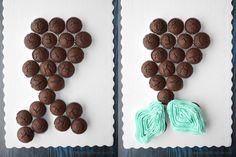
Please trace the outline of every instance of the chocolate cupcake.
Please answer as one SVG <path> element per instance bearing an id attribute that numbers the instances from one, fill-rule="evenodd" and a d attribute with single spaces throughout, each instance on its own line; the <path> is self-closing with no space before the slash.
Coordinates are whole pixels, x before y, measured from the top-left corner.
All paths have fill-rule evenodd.
<path id="1" fill-rule="evenodd" d="M 168 30 L 172 33 L 176 35 L 180 34 L 184 29 L 184 25 L 183 21 L 177 18 L 174 18 L 170 20 L 168 24 Z"/>
<path id="2" fill-rule="evenodd" d="M 35 32 L 35 33 L 42 34 L 48 31 L 48 23 L 45 19 L 41 18 L 38 18 L 34 20 L 31 24 L 31 30 Z"/>
<path id="3" fill-rule="evenodd" d="M 80 31 L 82 28 L 82 24 L 81 20 L 75 17 L 72 17 L 68 19 L 66 23 L 66 27 L 68 31 L 72 33 L 76 33 Z"/>
<path id="4" fill-rule="evenodd" d="M 24 143 L 27 143 L 33 140 L 34 136 L 34 133 L 32 129 L 28 127 L 21 127 L 17 132 L 17 136 L 19 140 L 20 141 Z"/>
<path id="5" fill-rule="evenodd" d="M 143 72 L 144 77 L 149 78 L 147 77 L 151 77 L 155 75 L 156 75 L 156 74 L 158 71 L 158 67 L 156 63 L 152 61 L 148 61 L 144 62 L 141 68 L 142 74 Z"/>
<path id="6" fill-rule="evenodd" d="M 157 34 L 160 35 L 166 32 L 167 30 L 167 23 L 165 22 L 166 21 L 160 18 L 156 18 L 158 19 L 153 20 L 150 25 L 150 29 L 152 32 Z"/>
<path id="7" fill-rule="evenodd" d="M 182 77 L 183 78 L 187 78 L 191 76 L 193 72 L 193 67 L 191 66 L 192 65 L 186 62 L 182 62 L 180 63 L 179 63 L 176 69 L 178 76 Z"/>
<path id="8" fill-rule="evenodd" d="M 72 63 L 76 64 L 82 62 L 82 61 L 84 58 L 84 54 L 82 50 L 83 49 L 81 49 L 78 47 L 72 47 L 72 48 L 68 50 L 67 57 L 68 61 L 70 61 Z"/>
<path id="9" fill-rule="evenodd" d="M 38 45 L 39 47 L 41 43 L 41 39 L 39 35 L 34 33 L 30 33 L 29 35 L 28 33 L 24 39 L 24 43 L 26 47 L 30 49 L 34 49 L 38 47 Z"/>
<path id="10" fill-rule="evenodd" d="M 92 42 L 92 38 L 90 34 L 87 32 L 79 32 L 75 37 L 75 43 L 81 48 L 86 48 L 90 46 Z"/>
<path id="11" fill-rule="evenodd" d="M 32 124 L 32 128 L 34 132 L 39 133 L 44 133 L 48 128 L 48 124 L 46 120 L 42 118 L 37 118 L 33 120 Z"/>
<path id="12" fill-rule="evenodd" d="M 159 71 L 160 75 L 165 76 L 163 77 L 167 77 L 173 75 L 175 71 L 175 67 L 173 63 L 167 60 L 159 64 Z"/>
<path id="13" fill-rule="evenodd" d="M 18 112 L 16 118 L 17 123 L 22 126 L 26 126 L 30 124 L 32 121 L 32 117 L 29 111 L 25 110 L 22 110 Z"/>
<path id="14" fill-rule="evenodd" d="M 59 43 L 61 47 L 65 48 L 69 48 L 73 46 L 74 44 L 74 39 L 73 35 L 72 35 L 69 33 L 62 33 L 59 38 Z"/>
<path id="15" fill-rule="evenodd" d="M 39 96 L 38 96 L 41 103 L 46 104 L 50 104 L 54 102 L 55 100 L 56 94 L 50 89 L 42 89 L 44 90 L 40 91 Z"/>
<path id="16" fill-rule="evenodd" d="M 55 74 L 57 69 L 56 65 L 53 61 L 49 60 L 45 61 L 40 64 L 40 71 L 42 75 L 47 76 L 51 76 Z"/>
<path id="17" fill-rule="evenodd" d="M 56 129 L 60 131 L 64 131 L 68 130 L 71 124 L 71 122 L 69 118 L 65 116 L 60 116 L 56 118 L 54 122 L 54 125 Z"/>
<path id="18" fill-rule="evenodd" d="M 181 48 L 175 47 L 171 49 L 169 53 L 169 57 L 170 61 L 172 61 L 174 63 L 178 63 L 182 62 L 185 58 L 185 53 Z"/>
<path id="19" fill-rule="evenodd" d="M 201 24 L 199 20 L 195 18 L 189 18 L 185 23 L 185 29 L 188 33 L 193 34 L 195 34 L 199 32 L 201 28 Z"/>
<path id="20" fill-rule="evenodd" d="M 30 83 L 32 88 L 38 91 L 43 89 L 46 88 L 47 84 L 47 80 L 43 75 L 39 74 L 36 75 L 31 78 L 31 79 Z"/>
<path id="21" fill-rule="evenodd" d="M 167 49 L 170 49 L 175 46 L 176 42 L 176 38 L 171 34 L 170 33 L 166 33 L 161 36 L 161 40 L 160 41 L 162 46 Z"/>
<path id="22" fill-rule="evenodd" d="M 71 126 L 72 131 L 77 134 L 81 134 L 85 132 L 87 129 L 87 122 L 83 119 L 82 118 L 78 118 L 78 119 L 73 120 Z"/>
<path id="23" fill-rule="evenodd" d="M 156 76 L 152 76 L 149 81 L 149 84 L 152 89 L 156 91 L 162 90 L 165 86 L 166 84 L 165 78 L 163 76 L 159 75 L 154 75 Z"/>
<path id="24" fill-rule="evenodd" d="M 56 91 L 58 91 L 64 88 L 65 85 L 64 80 L 62 77 L 56 74 L 53 75 L 48 78 L 48 86 L 51 90 Z"/>
<path id="25" fill-rule="evenodd" d="M 66 53 L 65 49 L 64 49 L 60 47 L 55 47 L 51 50 L 50 55 L 50 57 L 54 62 L 59 63 L 65 60 L 66 58 Z"/>
<path id="26" fill-rule="evenodd" d="M 66 110 L 66 114 L 69 118 L 74 119 L 79 118 L 81 116 L 83 111 L 81 105 L 79 103 L 73 102 L 74 103 L 70 103 L 67 107 Z"/>
<path id="27" fill-rule="evenodd" d="M 186 54 L 186 58 L 187 62 L 191 64 L 195 64 L 199 63 L 202 59 L 202 53 L 200 49 L 196 48 L 192 48 L 188 50 L 187 50 Z"/>
<path id="28" fill-rule="evenodd" d="M 169 101 L 173 100 L 174 98 L 174 93 L 171 91 L 167 89 L 164 89 L 160 91 L 159 92 L 157 96 L 158 100 L 164 104 L 165 105 L 167 105 Z"/>
<path id="29" fill-rule="evenodd" d="M 47 49 L 43 47 L 39 47 L 35 49 L 32 54 L 32 58 L 37 62 L 43 62 L 47 60 L 49 56 L 49 53 Z"/>
<path id="30" fill-rule="evenodd" d="M 172 91 L 177 91 L 183 88 L 183 81 L 180 77 L 176 75 L 172 75 L 173 76 L 169 76 L 167 79 L 167 83 L 165 84 L 167 84 L 167 88 Z"/>
<path id="31" fill-rule="evenodd" d="M 210 38 L 208 34 L 201 32 L 197 34 L 194 36 L 194 45 L 198 48 L 202 49 L 207 48 L 210 44 Z"/>
<path id="32" fill-rule="evenodd" d="M 53 48 L 57 43 L 57 37 L 52 33 L 45 33 L 44 35 L 43 33 L 42 40 L 42 44 L 47 48 Z"/>
<path id="33" fill-rule="evenodd" d="M 185 33 L 184 33 L 180 35 L 179 36 L 177 40 L 178 44 L 180 48 L 186 49 L 192 46 L 193 42 L 193 40 L 191 36 Z"/>
<path id="34" fill-rule="evenodd" d="M 160 40 L 158 36 L 153 33 L 150 33 L 146 35 L 145 36 L 143 40 L 143 43 L 144 47 L 150 50 L 152 50 L 159 46 L 159 44 Z"/>
<path id="35" fill-rule="evenodd" d="M 154 62 L 159 63 L 165 61 L 167 58 L 167 51 L 164 49 L 160 47 L 158 47 L 154 49 L 151 54 L 151 57 Z"/>
<path id="36" fill-rule="evenodd" d="M 50 106 L 50 110 L 53 115 L 59 116 L 63 115 L 66 110 L 66 106 L 65 102 L 59 99 L 55 100 Z"/>
<path id="37" fill-rule="evenodd" d="M 49 23 L 49 30 L 57 34 L 58 34 L 62 33 L 65 29 L 65 23 L 63 19 L 56 17 L 52 19 L 51 20 Z"/>
<path id="38" fill-rule="evenodd" d="M 39 72 L 39 67 L 38 63 L 32 60 L 30 60 L 26 61 L 23 65 L 22 70 L 25 76 L 27 77 L 31 77 L 35 75 Z"/>
<path id="39" fill-rule="evenodd" d="M 65 62 L 60 63 L 58 67 L 58 72 L 60 76 L 67 78 L 71 77 L 74 73 L 75 69 L 72 63 L 67 61 L 63 61 Z"/>
<path id="40" fill-rule="evenodd" d="M 30 106 L 29 112 L 30 112 L 33 117 L 37 117 L 38 118 L 44 116 L 46 112 L 46 108 L 44 104 L 38 101 L 33 102 Z"/>

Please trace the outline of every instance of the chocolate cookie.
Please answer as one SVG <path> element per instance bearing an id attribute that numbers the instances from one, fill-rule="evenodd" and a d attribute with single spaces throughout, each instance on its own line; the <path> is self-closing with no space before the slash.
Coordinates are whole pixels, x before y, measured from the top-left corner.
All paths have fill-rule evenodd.
<path id="1" fill-rule="evenodd" d="M 169 57 L 170 61 L 172 61 L 174 63 L 179 63 L 183 61 L 185 57 L 185 52 L 181 49 L 177 47 L 175 47 L 171 49 L 169 53 Z"/>
<path id="2" fill-rule="evenodd" d="M 53 75 L 48 78 L 48 86 L 51 90 L 56 91 L 58 91 L 64 88 L 65 85 L 64 80 L 62 77 L 56 74 Z"/>
<path id="3" fill-rule="evenodd" d="M 154 75 L 156 76 L 152 76 L 149 81 L 149 84 L 152 89 L 156 91 L 162 90 L 165 86 L 166 84 L 165 78 L 163 76 L 159 75 Z"/>
<path id="4" fill-rule="evenodd" d="M 51 89 L 42 89 L 44 90 L 40 91 L 39 96 L 38 95 L 40 102 L 42 102 L 44 104 L 50 104 L 54 102 L 55 100 L 56 95 L 55 94 Z"/>
<path id="5" fill-rule="evenodd" d="M 25 110 L 22 110 L 18 112 L 16 118 L 17 123 L 22 126 L 26 126 L 30 124 L 32 121 L 32 117 L 29 111 Z"/>
<path id="6" fill-rule="evenodd" d="M 73 46 L 74 44 L 74 39 L 73 35 L 72 35 L 69 33 L 62 33 L 59 38 L 59 43 L 61 47 L 65 48 L 69 48 Z"/>
<path id="7" fill-rule="evenodd" d="M 194 36 L 194 45 L 198 48 L 203 49 L 208 47 L 210 43 L 210 38 L 208 34 L 201 32 L 197 34 Z"/>
<path id="8" fill-rule="evenodd" d="M 68 130 L 71 124 L 71 122 L 69 118 L 65 116 L 60 116 L 56 118 L 54 122 L 55 128 L 60 131 L 64 131 Z"/>
<path id="9" fill-rule="evenodd" d="M 40 64 L 40 71 L 42 75 L 47 76 L 51 76 L 55 74 L 57 69 L 56 65 L 53 61 L 49 60 L 45 61 Z"/>
<path id="10" fill-rule="evenodd" d="M 32 60 L 30 60 L 26 61 L 23 65 L 22 70 L 25 76 L 27 77 L 31 77 L 35 75 L 39 72 L 39 67 L 38 63 Z"/>
<path id="11" fill-rule="evenodd" d="M 55 47 L 51 50 L 50 55 L 50 57 L 54 62 L 59 63 L 65 60 L 66 58 L 66 53 L 65 49 L 64 49 L 60 47 Z"/>
<path id="12" fill-rule="evenodd" d="M 79 103 L 73 102 L 74 103 L 70 103 L 67 107 L 66 110 L 66 114 L 69 118 L 74 119 L 75 119 L 81 116 L 81 115 L 83 111 L 81 105 Z"/>
<path id="13" fill-rule="evenodd" d="M 175 46 L 176 42 L 176 38 L 171 34 L 170 33 L 166 33 L 161 36 L 161 40 L 160 41 L 162 46 L 167 49 L 170 49 Z"/>
<path id="14" fill-rule="evenodd" d="M 151 54 L 151 57 L 154 62 L 159 63 L 165 61 L 167 58 L 167 51 L 164 49 L 160 47 L 158 47 L 154 49 Z"/>
<path id="15" fill-rule="evenodd" d="M 151 77 L 155 75 L 156 75 L 156 74 L 158 71 L 158 67 L 156 63 L 152 61 L 148 61 L 144 62 L 141 68 L 141 70 L 143 74 L 146 78 Z"/>
<path id="16" fill-rule="evenodd" d="M 158 100 L 164 104 L 167 105 L 169 101 L 173 100 L 174 98 L 174 93 L 171 91 L 167 89 L 164 89 L 160 91 L 159 92 L 157 96 Z"/>
<path id="17" fill-rule="evenodd" d="M 39 74 L 36 75 L 31 78 L 31 79 L 30 83 L 32 88 L 38 91 L 43 89 L 46 88 L 47 84 L 47 80 L 43 75 Z"/>
<path id="18" fill-rule="evenodd" d="M 178 44 L 180 48 L 186 49 L 192 46 L 193 42 L 193 40 L 191 36 L 185 33 L 184 33 L 180 35 L 179 36 L 177 40 Z"/>
<path id="19" fill-rule="evenodd" d="M 170 75 L 167 79 L 167 88 L 172 91 L 177 91 L 183 88 L 183 81 L 180 77 L 176 75 L 172 75 L 171 77 Z"/>
<path id="20" fill-rule="evenodd" d="M 63 19 L 56 17 L 52 19 L 51 20 L 49 23 L 49 30 L 57 34 L 58 34 L 62 33 L 65 29 L 65 23 Z"/>
<path id="21" fill-rule="evenodd" d="M 60 76 L 67 78 L 71 77 L 74 73 L 75 69 L 72 63 L 67 61 L 63 61 L 65 62 L 60 63 L 58 67 L 58 72 Z"/>
<path id="22" fill-rule="evenodd" d="M 38 18 L 34 20 L 31 24 L 31 30 L 35 32 L 35 33 L 42 34 L 48 31 L 48 23 L 45 19 L 41 18 Z"/>
<path id="23" fill-rule="evenodd" d="M 46 48 L 50 48 L 54 47 L 57 43 L 57 37 L 52 33 L 45 33 L 44 35 L 43 33 L 42 39 L 42 43 Z"/>
<path id="24" fill-rule="evenodd" d="M 84 54 L 82 50 L 83 49 L 81 49 L 78 47 L 72 47 L 69 51 L 68 49 L 67 58 L 71 63 L 76 63 L 74 64 L 78 63 L 82 62 L 82 61 L 84 58 Z"/>
<path id="25" fill-rule="evenodd" d="M 187 78 L 191 76 L 193 72 L 193 67 L 191 66 L 192 65 L 186 62 L 182 62 L 179 64 L 178 65 L 176 69 L 178 76 L 182 77 L 183 78 Z"/>
<path id="26" fill-rule="evenodd" d="M 175 70 L 175 67 L 173 63 L 167 60 L 159 64 L 159 71 L 160 75 L 164 76 L 165 77 L 169 76 L 174 74 Z"/>
<path id="27" fill-rule="evenodd" d="M 33 120 L 32 124 L 32 128 L 34 132 L 39 133 L 44 133 L 48 128 L 48 124 L 46 120 L 42 118 L 37 118 Z"/>
<path id="28" fill-rule="evenodd" d="M 72 131 L 77 134 L 81 134 L 85 132 L 87 129 L 87 122 L 83 119 L 82 118 L 78 118 L 78 119 L 73 120 L 71 126 Z"/>
<path id="29" fill-rule="evenodd" d="M 17 136 L 19 140 L 20 141 L 24 143 L 27 143 L 33 140 L 34 134 L 33 130 L 31 128 L 27 127 L 21 127 L 17 132 Z"/>
<path id="30" fill-rule="evenodd" d="M 156 18 L 158 19 L 153 20 L 150 25 L 150 30 L 155 33 L 159 35 L 160 35 L 166 32 L 167 30 L 167 25 L 166 21 L 160 18 Z"/>
<path id="31" fill-rule="evenodd" d="M 41 39 L 40 36 L 34 33 L 30 33 L 29 35 L 28 33 L 24 39 L 24 43 L 26 47 L 30 49 L 34 49 L 38 47 L 38 45 L 39 47 L 41 43 Z"/>
<path id="32" fill-rule="evenodd" d="M 32 54 L 32 58 L 37 62 L 43 62 L 47 60 L 49 56 L 49 53 L 47 49 L 43 47 L 39 47 L 35 49 Z"/>
<path id="33" fill-rule="evenodd" d="M 75 17 L 72 17 L 68 19 L 66 23 L 66 27 L 68 31 L 72 33 L 76 33 L 80 31 L 82 28 L 82 24 L 81 20 Z"/>
<path id="34" fill-rule="evenodd" d="M 55 100 L 50 106 L 50 110 L 52 114 L 58 116 L 63 115 L 66 110 L 66 106 L 65 102 L 59 99 Z"/>
<path id="35" fill-rule="evenodd" d="M 90 46 L 92 42 L 92 38 L 90 34 L 87 32 L 79 32 L 75 37 L 75 43 L 81 48 L 86 48 Z"/>
<path id="36" fill-rule="evenodd" d="M 185 23 L 185 29 L 188 33 L 193 34 L 195 34 L 199 32 L 201 28 L 201 24 L 199 20 L 195 18 L 189 18 Z"/>
<path id="37" fill-rule="evenodd" d="M 168 24 L 168 30 L 172 33 L 176 35 L 180 34 L 184 29 L 184 25 L 183 21 L 177 18 L 174 18 L 170 20 Z"/>
<path id="38" fill-rule="evenodd" d="M 38 118 L 44 116 L 46 112 L 46 108 L 44 104 L 38 101 L 33 102 L 30 106 L 29 113 L 30 111 L 31 115 Z"/>
<path id="39" fill-rule="evenodd" d="M 188 50 L 187 50 L 186 54 L 186 58 L 187 62 L 191 64 L 195 64 L 199 63 L 202 59 L 202 53 L 200 49 L 196 48 L 192 48 Z"/>
<path id="40" fill-rule="evenodd" d="M 156 48 L 157 47 L 158 47 L 160 40 L 158 36 L 152 33 L 150 33 L 146 35 L 145 36 L 143 40 L 144 47 L 151 50 Z"/>

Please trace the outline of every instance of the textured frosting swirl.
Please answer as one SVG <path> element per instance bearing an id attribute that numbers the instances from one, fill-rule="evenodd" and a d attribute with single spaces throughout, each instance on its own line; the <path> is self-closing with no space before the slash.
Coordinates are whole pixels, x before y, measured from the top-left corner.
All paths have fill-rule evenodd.
<path id="1" fill-rule="evenodd" d="M 157 101 L 154 101 L 150 103 L 148 108 L 146 109 L 141 110 L 137 112 L 135 117 L 136 127 L 136 139 L 141 143 L 147 143 L 155 137 L 163 133 L 166 129 L 165 114 L 164 107 L 162 103 Z"/>
<path id="2" fill-rule="evenodd" d="M 167 106 L 167 110 L 172 128 L 176 131 L 181 132 L 191 132 L 197 135 L 203 134 L 205 131 L 205 123 L 202 114 L 201 109 L 199 106 L 192 102 L 184 100 L 179 100 L 175 99 L 175 100 L 170 101 Z"/>

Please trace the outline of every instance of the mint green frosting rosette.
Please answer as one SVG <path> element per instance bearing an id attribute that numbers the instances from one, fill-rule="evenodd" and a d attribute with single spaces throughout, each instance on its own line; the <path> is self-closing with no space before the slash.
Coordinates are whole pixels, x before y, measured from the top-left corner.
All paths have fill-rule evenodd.
<path id="1" fill-rule="evenodd" d="M 150 103 L 148 108 L 146 109 L 141 110 L 137 112 L 135 117 L 136 127 L 136 138 L 138 142 L 143 143 L 147 143 L 155 137 L 161 134 L 166 130 L 165 115 L 164 107 L 162 103 L 157 101 L 154 101 Z"/>
<path id="2" fill-rule="evenodd" d="M 179 100 L 175 99 L 175 100 L 170 101 L 167 106 L 167 110 L 172 128 L 176 131 L 181 132 L 189 132 L 199 135 L 203 134 L 205 131 L 205 123 L 202 115 L 201 108 L 197 105 L 192 102 L 184 100 Z"/>

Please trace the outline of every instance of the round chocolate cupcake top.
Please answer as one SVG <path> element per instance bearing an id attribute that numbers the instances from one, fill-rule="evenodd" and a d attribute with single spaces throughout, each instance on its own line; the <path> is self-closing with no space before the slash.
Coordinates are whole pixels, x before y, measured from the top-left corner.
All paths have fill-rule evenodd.
<path id="1" fill-rule="evenodd" d="M 201 28 L 201 24 L 199 20 L 195 18 L 189 18 L 185 23 L 185 29 L 188 33 L 193 34 L 195 34 L 199 32 Z"/>
<path id="2" fill-rule="evenodd" d="M 74 39 L 73 35 L 72 35 L 69 33 L 62 33 L 59 38 L 59 43 L 61 47 L 65 48 L 69 48 L 73 46 L 74 44 Z"/>
<path id="3" fill-rule="evenodd" d="M 38 47 L 38 45 L 39 47 L 41 43 L 41 39 L 39 35 L 35 33 L 30 33 L 29 35 L 28 33 L 24 39 L 24 43 L 26 47 L 30 49 L 34 49 Z"/>
<path id="4" fill-rule="evenodd" d="M 42 39 L 42 43 L 46 48 L 50 48 L 54 47 L 57 43 L 57 37 L 52 33 L 45 33 L 44 35 L 43 33 Z"/>
<path id="5" fill-rule="evenodd" d="M 60 131 L 64 131 L 68 130 L 71 124 L 71 122 L 69 118 L 65 116 L 60 116 L 56 118 L 54 122 L 54 125 L 56 129 Z"/>
<path id="6" fill-rule="evenodd" d="M 143 74 L 146 78 L 151 77 L 155 75 L 156 75 L 156 74 L 158 71 L 158 67 L 156 63 L 152 61 L 148 61 L 144 62 L 141 68 L 141 70 Z"/>
<path id="7" fill-rule="evenodd" d="M 163 89 L 160 91 L 159 92 L 157 96 L 158 100 L 164 104 L 167 105 L 169 101 L 173 100 L 174 98 L 174 93 L 171 91 L 167 89 Z"/>
<path id="8" fill-rule="evenodd" d="M 171 77 L 170 75 L 167 79 L 167 88 L 172 91 L 177 91 L 183 88 L 183 81 L 180 77 L 176 75 L 172 75 Z"/>
<path id="9" fill-rule="evenodd" d="M 201 32 L 197 34 L 194 36 L 194 45 L 198 48 L 203 49 L 208 47 L 210 43 L 210 38 L 208 34 Z"/>
<path id="10" fill-rule="evenodd" d="M 17 123 L 22 126 L 26 126 L 30 124 L 32 121 L 32 117 L 29 111 L 25 110 L 22 110 L 18 112 L 16 118 Z"/>
<path id="11" fill-rule="evenodd" d="M 185 53 L 181 48 L 175 47 L 171 49 L 169 53 L 169 57 L 170 61 L 172 61 L 174 63 L 179 63 L 183 61 L 185 57 Z"/>
<path id="12" fill-rule="evenodd" d="M 32 124 L 32 128 L 34 132 L 39 133 L 44 133 L 48 128 L 48 124 L 46 120 L 42 118 L 37 118 L 33 120 Z"/>
<path id="13" fill-rule="evenodd" d="M 58 72 L 60 76 L 67 78 L 71 77 L 74 73 L 75 69 L 72 63 L 67 61 L 63 61 L 65 62 L 60 63 L 58 67 Z"/>
<path id="14" fill-rule="evenodd" d="M 92 42 L 92 39 L 91 35 L 87 32 L 80 32 L 76 35 L 75 39 L 75 43 L 81 48 L 86 48 L 90 46 Z"/>
<path id="15" fill-rule="evenodd" d="M 180 35 L 179 36 L 177 40 L 178 44 L 180 48 L 186 49 L 192 46 L 193 42 L 193 40 L 191 36 L 188 34 L 184 33 Z"/>
<path id="16" fill-rule="evenodd" d="M 174 18 L 170 20 L 168 24 L 168 30 L 172 33 L 176 35 L 180 34 L 184 29 L 184 25 L 183 21 L 177 18 Z"/>
<path id="17" fill-rule="evenodd" d="M 166 33 L 161 36 L 161 40 L 160 41 L 162 46 L 167 49 L 170 49 L 175 46 L 176 42 L 176 38 L 171 34 L 170 33 Z"/>
<path id="18" fill-rule="evenodd" d="M 30 106 L 30 109 L 29 110 L 31 114 L 33 117 L 38 117 L 36 118 L 44 116 L 46 112 L 46 108 L 44 104 L 38 101 L 33 102 Z"/>
<path id="19" fill-rule="evenodd" d="M 82 62 L 82 61 L 84 58 L 84 52 L 78 47 L 72 47 L 69 51 L 68 49 L 67 58 L 71 63 L 76 63 L 74 64 L 78 63 Z"/>
<path id="20" fill-rule="evenodd" d="M 160 35 L 166 32 L 167 30 L 167 25 L 166 21 L 160 18 L 156 18 L 158 19 L 153 20 L 150 25 L 150 30 L 155 33 L 159 35 Z"/>
<path id="21" fill-rule="evenodd" d="M 83 111 L 82 108 L 82 106 L 78 103 L 75 102 L 71 103 L 67 106 L 66 111 L 67 116 L 72 119 L 75 119 L 81 116 Z"/>
<path id="22" fill-rule="evenodd" d="M 164 76 L 165 77 L 169 76 L 174 74 L 175 70 L 175 67 L 173 63 L 167 60 L 159 64 L 159 71 L 160 75 Z"/>
<path id="23" fill-rule="evenodd" d="M 25 76 L 27 77 L 31 77 L 35 75 L 39 72 L 39 67 L 38 63 L 32 60 L 30 60 L 26 61 L 23 65 L 22 70 Z"/>
<path id="24" fill-rule="evenodd" d="M 57 69 L 56 66 L 56 65 L 53 61 L 49 60 L 45 61 L 40 64 L 40 71 L 42 75 L 47 76 L 51 76 L 55 74 Z"/>
<path id="25" fill-rule="evenodd" d="M 143 39 L 143 41 L 144 47 L 151 50 L 156 48 L 157 47 L 158 47 L 160 40 L 158 36 L 153 33 L 150 33 L 146 35 L 145 36 Z"/>
<path id="26" fill-rule="evenodd" d="M 20 141 L 24 143 L 27 143 L 33 140 L 34 134 L 33 130 L 31 128 L 27 127 L 21 127 L 17 132 L 17 136 L 19 140 Z"/>
<path id="27" fill-rule="evenodd" d="M 43 75 L 39 74 L 36 75 L 31 78 L 31 79 L 30 83 L 32 88 L 38 91 L 43 89 L 46 88 L 47 84 L 47 80 Z"/>
<path id="28" fill-rule="evenodd" d="M 64 49 L 60 47 L 55 47 L 51 50 L 50 55 L 50 57 L 54 62 L 59 63 L 65 60 L 66 58 L 66 53 L 65 49 Z"/>
<path id="29" fill-rule="evenodd" d="M 39 18 L 35 19 L 31 24 L 31 27 L 32 31 L 36 32 L 34 33 L 42 34 L 48 31 L 48 23 L 45 19 L 41 18 Z"/>
<path id="30" fill-rule="evenodd" d="M 73 120 L 71 126 L 72 131 L 77 134 L 81 134 L 85 132 L 87 129 L 87 122 L 83 119 L 82 118 L 78 118 L 78 119 Z"/>
<path id="31" fill-rule="evenodd" d="M 66 106 L 65 102 L 59 99 L 55 100 L 50 106 L 50 110 L 52 114 L 58 116 L 63 115 L 66 110 Z"/>
<path id="32" fill-rule="evenodd" d="M 192 65 L 186 62 L 182 62 L 180 63 L 179 63 L 176 69 L 178 76 L 182 77 L 183 78 L 187 78 L 191 76 L 193 72 L 193 67 L 191 66 Z"/>
<path id="33" fill-rule="evenodd" d="M 37 62 L 42 62 L 47 60 L 49 56 L 49 53 L 47 49 L 43 47 L 39 47 L 35 49 L 32 54 L 32 58 Z"/>
<path id="34" fill-rule="evenodd" d="M 68 31 L 72 33 L 76 33 L 80 31 L 82 28 L 82 24 L 81 20 L 75 17 L 72 17 L 68 19 L 66 23 L 66 27 Z"/>
<path id="35" fill-rule="evenodd" d="M 39 94 L 39 98 L 40 102 L 42 102 L 44 104 L 50 104 L 54 102 L 55 100 L 56 95 L 55 94 L 51 89 L 44 89 L 42 90 L 41 90 Z"/>
<path id="36" fill-rule="evenodd" d="M 149 84 L 152 89 L 156 91 L 162 90 L 165 86 L 166 84 L 165 78 L 163 76 L 159 75 L 154 75 L 156 76 L 152 76 L 149 81 Z"/>
<path id="37" fill-rule="evenodd" d="M 63 19 L 56 17 L 52 19 L 51 20 L 49 23 L 49 30 L 57 34 L 58 34 L 62 33 L 65 29 L 65 23 Z"/>
<path id="38" fill-rule="evenodd" d="M 199 63 L 202 59 L 202 53 L 200 49 L 196 48 L 192 48 L 188 50 L 187 50 L 186 54 L 186 58 L 187 62 L 191 64 L 195 64 Z"/>
<path id="39" fill-rule="evenodd" d="M 56 91 L 58 91 L 64 88 L 65 85 L 64 80 L 62 77 L 56 74 L 53 75 L 48 78 L 48 86 L 51 90 Z"/>
<path id="40" fill-rule="evenodd" d="M 167 58 L 167 51 L 164 49 L 160 47 L 158 47 L 154 49 L 151 54 L 151 57 L 154 62 L 159 63 L 165 61 Z"/>

